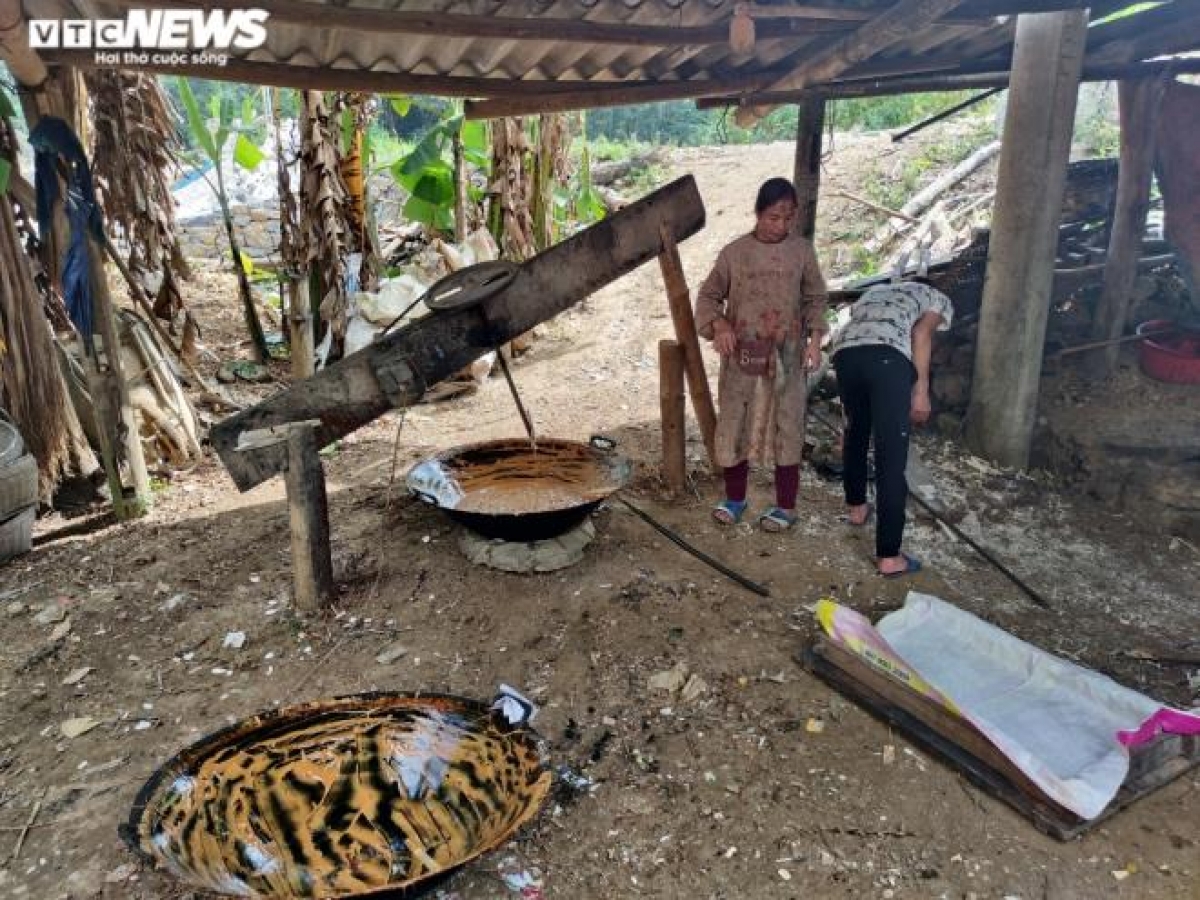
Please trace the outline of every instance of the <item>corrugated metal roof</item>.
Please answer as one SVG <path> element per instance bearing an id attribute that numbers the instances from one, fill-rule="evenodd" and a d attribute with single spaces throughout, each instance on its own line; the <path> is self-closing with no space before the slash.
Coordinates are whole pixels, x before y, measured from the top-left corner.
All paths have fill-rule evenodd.
<path id="1" fill-rule="evenodd" d="M 737 4 L 730 0 L 263 0 L 243 4 L 269 10 L 266 44 L 235 59 L 224 70 L 192 64 L 158 68 L 190 75 L 299 86 L 436 93 L 468 97 L 521 98 L 527 106 L 550 94 L 571 97 L 565 105 L 587 106 L 684 96 L 738 95 L 766 88 L 857 30 L 873 28 L 870 20 L 894 5 L 871 0 L 803 4 L 782 0 Z M 997 14 L 1091 5 L 1094 16 L 1128 4 L 1122 0 L 968 0 L 928 24 L 920 22 L 921 11 L 940 6 L 937 0 L 900 0 L 911 8 L 913 27 L 832 78 L 835 85 L 853 79 L 1004 70 L 1010 58 L 1014 19 Z M 1200 19 L 1193 0 L 1173 0 L 1130 21 L 1097 28 L 1088 52 L 1107 62 L 1200 48 Z M 188 0 L 24 0 L 26 15 L 38 18 L 121 18 L 130 7 L 197 8 Z M 757 38 L 751 51 L 739 53 L 729 44 L 730 23 L 738 6 L 753 10 Z M 41 51 L 46 60 L 92 65 L 87 51 Z M 239 8 L 234 0 L 204 3 L 205 10 Z M 583 93 L 598 89 L 608 92 L 589 103 Z"/>

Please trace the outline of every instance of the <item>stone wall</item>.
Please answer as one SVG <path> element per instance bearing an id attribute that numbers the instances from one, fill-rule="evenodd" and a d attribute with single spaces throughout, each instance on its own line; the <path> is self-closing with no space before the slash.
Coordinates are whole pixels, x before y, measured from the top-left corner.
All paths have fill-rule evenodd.
<path id="1" fill-rule="evenodd" d="M 235 227 L 235 235 L 243 252 L 254 262 L 263 262 L 276 259 L 278 254 L 279 234 L 278 216 L 274 208 L 255 208 L 239 205 L 231 208 Z M 184 256 L 191 259 L 229 258 L 229 246 L 221 214 L 217 212 L 204 216 L 193 218 L 177 224 Z"/>

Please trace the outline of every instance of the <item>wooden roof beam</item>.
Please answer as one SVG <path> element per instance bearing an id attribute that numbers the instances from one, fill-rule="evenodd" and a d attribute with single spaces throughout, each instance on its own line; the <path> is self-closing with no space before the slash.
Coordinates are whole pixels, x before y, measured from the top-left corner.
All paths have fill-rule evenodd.
<path id="1" fill-rule="evenodd" d="M 710 97 L 698 99 L 696 104 L 699 109 L 730 107 L 745 104 L 794 104 L 811 95 L 828 99 L 894 95 L 912 93 L 950 91 L 1008 86 L 1009 76 L 1007 69 L 983 72 L 927 74 L 881 79 L 868 79 L 833 82 L 798 92 L 779 92 L 741 97 Z M 1123 64 L 1085 65 L 1081 80 L 1091 82 L 1141 78 L 1165 74 L 1200 74 L 1200 58 L 1188 57 L 1174 60 L 1154 60 Z"/>
<path id="2" fill-rule="evenodd" d="M 963 0 L 901 0 L 880 14 L 864 23 L 853 32 L 810 57 L 792 72 L 767 86 L 767 92 L 794 91 L 832 79 L 878 52 L 902 40 L 957 8 Z M 742 125 L 752 124 L 769 110 L 743 107 L 743 114 L 739 120 Z"/>
<path id="3" fill-rule="evenodd" d="M 952 10 L 938 20 L 943 24 L 973 24 L 1000 17 L 1039 12 L 1051 12 L 1083 8 L 1093 4 L 1088 0 L 976 0 L 960 10 Z M 795 18 L 810 19 L 824 19 L 850 23 L 860 23 L 869 21 L 878 16 L 879 10 L 802 4 L 790 5 L 768 5 L 749 3 L 747 13 L 751 18 L 760 21 Z"/>
<path id="4" fill-rule="evenodd" d="M 697 81 L 646 82 L 581 85 L 552 93 L 543 88 L 542 93 L 505 97 L 490 93 L 485 99 L 469 101 L 465 104 L 465 118 L 474 120 L 588 109 L 596 109 L 677 100 L 694 99 L 725 94 L 731 90 L 755 90 L 764 83 L 761 73 L 745 76 Z"/>
<path id="5" fill-rule="evenodd" d="M 721 21 L 705 26 L 657 26 L 598 22 L 569 18 L 526 18 L 338 6 L 292 0 L 211 0 L 203 5 L 206 10 L 262 9 L 269 13 L 268 28 L 272 22 L 296 26 L 377 34 L 402 34 L 444 37 L 537 41 L 652 47 L 698 46 L 727 44 L 729 40 L 729 21 Z M 813 19 L 764 23 L 757 34 L 762 39 L 782 38 L 829 32 L 837 33 L 849 30 L 854 23 Z M 196 0 L 105 0 L 110 6 L 125 8 L 142 8 L 196 9 Z"/>
<path id="6" fill-rule="evenodd" d="M 585 81 L 556 81 L 421 74 L 370 69 L 290 64 L 282 62 L 230 58 L 225 65 L 164 65 L 149 63 L 138 65 L 121 65 L 124 69 L 215 80 L 312 90 L 416 93 L 465 98 L 497 96 L 511 98 L 553 96 L 558 93 L 569 94 L 590 88 Z M 94 52 L 89 50 L 54 50 L 43 53 L 46 64 L 73 66 L 82 69 L 113 68 L 96 62 Z M 730 89 L 727 84 L 710 84 L 706 94 L 723 93 Z M 685 99 L 703 95 L 691 92 Z M 639 83 L 653 88 L 658 85 Z"/>

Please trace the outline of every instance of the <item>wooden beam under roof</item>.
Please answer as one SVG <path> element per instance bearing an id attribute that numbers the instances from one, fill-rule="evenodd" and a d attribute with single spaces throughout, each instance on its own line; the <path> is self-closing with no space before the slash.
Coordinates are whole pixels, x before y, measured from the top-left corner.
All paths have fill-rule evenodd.
<path id="1" fill-rule="evenodd" d="M 951 91 L 1008 86 L 1010 72 L 1006 69 L 963 73 L 927 74 L 881 79 L 860 79 L 832 82 L 797 92 L 778 92 L 740 97 L 712 97 L 697 99 L 696 106 L 701 109 L 767 104 L 780 105 L 797 103 L 806 97 L 843 98 L 886 96 L 913 93 Z M 1173 60 L 1154 60 L 1112 65 L 1085 65 L 1081 80 L 1089 82 L 1111 81 L 1164 75 L 1200 73 L 1200 57 L 1184 57 Z"/>
<path id="2" fill-rule="evenodd" d="M 938 20 L 944 24 L 972 24 L 986 19 L 1030 13 L 1059 11 L 1082 8 L 1094 5 L 1090 0 L 975 0 L 962 9 L 950 11 Z M 753 3 L 748 8 L 748 15 L 755 20 L 764 21 L 787 18 L 826 19 L 849 23 L 859 23 L 870 21 L 884 11 L 887 7 L 869 8 L 799 4 L 794 5 Z"/>
<path id="3" fill-rule="evenodd" d="M 729 41 L 729 18 L 698 26 L 659 26 L 601 22 L 571 17 L 507 17 L 336 5 L 300 0 L 211 0 L 203 5 L 205 10 L 263 9 L 278 23 L 375 34 L 412 34 L 446 37 L 646 46 L 722 45 Z M 844 33 L 876 17 L 876 11 L 849 8 L 803 5 L 752 7 L 751 15 L 760 20 L 756 27 L 757 39 L 777 39 L 823 33 Z M 953 11 L 941 19 L 943 24 L 982 25 L 999 16 L 1077 8 L 1087 5 L 1087 0 L 978 0 L 966 9 Z M 152 8 L 196 10 L 195 0 L 153 0 Z M 103 0 L 109 6 L 117 8 L 144 8 L 147 0 Z"/>
<path id="4" fill-rule="evenodd" d="M 465 98 L 489 96 L 536 96 L 577 90 L 588 86 L 584 81 L 521 80 L 501 77 L 493 78 L 421 74 L 386 70 L 291 64 L 286 62 L 230 58 L 224 66 L 195 64 L 167 65 L 153 63 L 118 65 L 122 69 L 213 80 L 312 90 L 385 93 L 402 92 Z M 89 50 L 44 50 L 42 54 L 46 64 L 71 66 L 83 69 L 111 69 L 114 65 L 96 62 L 96 52 Z"/>
<path id="5" fill-rule="evenodd" d="M 797 90 L 813 84 L 828 81 L 883 49 L 901 41 L 959 6 L 964 0 L 900 0 L 892 6 L 852 32 L 811 57 L 790 73 L 769 85 L 769 91 Z"/>
<path id="6" fill-rule="evenodd" d="M 331 5 L 295 0 L 211 0 L 203 5 L 206 10 L 261 9 L 269 13 L 268 29 L 272 21 L 288 25 L 318 27 L 322 29 L 377 34 L 404 34 L 446 37 L 660 47 L 728 44 L 730 27 L 727 18 L 702 26 L 665 26 L 599 22 L 571 17 L 508 17 Z M 817 18 L 802 20 L 778 20 L 758 26 L 758 37 L 764 39 L 793 37 L 826 32 L 837 33 L 851 30 L 855 23 Z M 149 5 L 160 8 L 196 10 L 196 0 L 153 0 Z M 105 0 L 111 7 L 144 8 L 149 0 Z"/>

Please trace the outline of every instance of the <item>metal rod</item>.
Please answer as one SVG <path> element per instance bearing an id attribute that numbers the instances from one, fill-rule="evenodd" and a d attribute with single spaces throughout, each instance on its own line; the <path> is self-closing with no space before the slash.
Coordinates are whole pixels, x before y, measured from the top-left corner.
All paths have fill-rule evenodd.
<path id="1" fill-rule="evenodd" d="M 616 497 L 623 505 L 665 537 L 690 554 L 748 590 L 763 597 L 772 596 L 767 588 L 752 581 L 729 568 L 691 545 L 669 528 L 659 523 L 643 511 L 622 497 Z"/>
<path id="2" fill-rule="evenodd" d="M 983 547 L 943 516 L 915 492 L 908 490 L 908 497 L 960 540 L 964 542 L 1014 584 L 1033 601 L 1044 608 L 1050 609 L 1051 605 L 1041 594 L 1027 584 Z M 820 423 L 836 436 L 840 434 L 840 430 L 836 428 L 816 411 L 810 408 L 809 413 Z"/>
<path id="3" fill-rule="evenodd" d="M 937 521 L 951 532 L 954 536 L 968 545 L 1014 584 L 1033 601 L 1043 608 L 1050 609 L 1051 605 L 1041 594 L 1027 584 L 983 547 L 936 511 L 931 505 L 914 492 L 910 491 L 908 496 Z"/>
<path id="4" fill-rule="evenodd" d="M 995 87 L 980 93 L 952 107 L 930 117 L 892 136 L 892 142 L 897 143 L 927 127 L 951 116 L 987 98 L 996 94 L 1005 89 L 1001 87 Z"/>
<path id="5" fill-rule="evenodd" d="M 1128 342 L 1145 340 L 1160 336 L 1179 333 L 1185 330 L 1182 326 L 1174 325 L 1173 326 L 1131 335 L 1126 335 L 1112 339 L 1095 341 L 1067 347 L 1050 355 L 1060 357 L 1076 353 L 1097 349 Z"/>
<path id="6" fill-rule="evenodd" d="M 502 347 L 496 350 L 501 369 L 518 410 L 529 439 L 531 447 L 536 451 L 536 440 L 533 423 L 522 401 L 512 376 Z"/>

